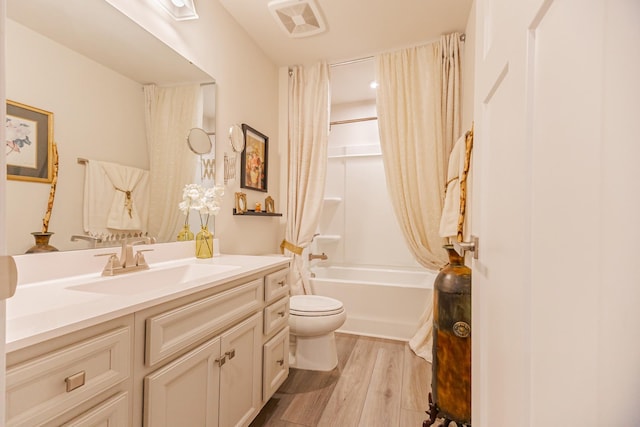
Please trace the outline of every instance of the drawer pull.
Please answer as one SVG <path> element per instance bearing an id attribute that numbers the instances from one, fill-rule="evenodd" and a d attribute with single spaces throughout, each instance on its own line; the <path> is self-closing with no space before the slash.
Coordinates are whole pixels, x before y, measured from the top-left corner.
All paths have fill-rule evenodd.
<path id="1" fill-rule="evenodd" d="M 284 279 L 282 280 L 276 283 L 278 283 L 278 285 L 280 285 L 282 287 L 284 287 L 286 283 L 286 282 Z"/>
<path id="2" fill-rule="evenodd" d="M 223 356 L 223 357 L 215 359 L 215 361 L 218 365 L 219 367 L 223 366 L 226 362 L 226 356 Z"/>
<path id="3" fill-rule="evenodd" d="M 284 364 L 284 359 L 280 359 L 275 362 L 280 366 L 283 366 Z"/>
<path id="4" fill-rule="evenodd" d="M 281 317 L 285 317 L 285 313 L 286 315 L 285 311 L 280 311 L 276 313 Z"/>
<path id="5" fill-rule="evenodd" d="M 82 372 L 77 373 L 65 378 L 66 388 L 66 392 L 70 392 L 84 385 L 85 383 L 85 371 L 80 371 Z"/>
<path id="6" fill-rule="evenodd" d="M 235 357 L 235 349 L 233 349 L 225 353 L 225 356 L 228 356 L 229 361 Z"/>

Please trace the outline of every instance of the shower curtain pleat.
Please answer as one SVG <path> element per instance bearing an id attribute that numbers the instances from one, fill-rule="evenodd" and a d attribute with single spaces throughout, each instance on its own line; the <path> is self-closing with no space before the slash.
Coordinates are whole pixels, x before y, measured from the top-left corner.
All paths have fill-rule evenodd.
<path id="1" fill-rule="evenodd" d="M 447 174 L 448 157 L 460 132 L 460 56 L 459 33 L 442 36 L 439 42 L 378 55 L 376 59 L 378 124 L 386 178 L 395 214 L 408 246 L 417 261 L 426 268 L 436 270 L 445 265 L 447 258 L 446 253 L 442 248 L 446 241 L 439 236 L 439 226 L 443 205 Z M 421 319 L 419 328 L 409 344 L 417 355 L 431 362 L 433 300 L 425 301 L 425 310 Z"/>
<path id="2" fill-rule="evenodd" d="M 281 249 L 292 257 L 291 275 L 293 295 L 311 293 L 308 278 L 305 273 L 306 264 L 301 251 L 310 244 L 319 222 L 324 192 L 326 171 L 329 119 L 329 66 L 324 62 L 308 68 L 298 66 L 292 67 L 289 88 L 288 172 L 286 216 L 287 220 L 285 236 Z"/>
<path id="3" fill-rule="evenodd" d="M 149 200 L 149 233 L 160 241 L 174 241 L 182 224 L 178 207 L 184 185 L 193 181 L 198 158 L 189 151 L 185 138 L 190 128 L 201 127 L 201 88 L 199 84 L 193 84 L 170 87 L 159 87 L 153 84 L 144 85 L 145 103 L 145 120 L 148 152 L 150 161 L 149 178 L 150 187 Z"/>

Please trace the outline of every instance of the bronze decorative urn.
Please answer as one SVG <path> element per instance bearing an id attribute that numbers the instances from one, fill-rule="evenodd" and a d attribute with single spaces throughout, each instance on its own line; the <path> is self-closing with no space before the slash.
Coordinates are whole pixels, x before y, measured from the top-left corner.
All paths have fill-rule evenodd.
<path id="1" fill-rule="evenodd" d="M 433 346 L 432 379 L 432 391 L 429 396 L 429 420 L 424 421 L 423 427 L 432 426 L 438 418 L 444 418 L 444 425 L 448 426 L 451 421 L 455 421 L 458 427 L 465 425 L 470 426 L 471 420 L 471 270 L 464 265 L 464 258 L 457 253 L 452 245 L 445 245 L 449 258 L 449 264 L 441 270 L 435 280 L 434 287 Z"/>

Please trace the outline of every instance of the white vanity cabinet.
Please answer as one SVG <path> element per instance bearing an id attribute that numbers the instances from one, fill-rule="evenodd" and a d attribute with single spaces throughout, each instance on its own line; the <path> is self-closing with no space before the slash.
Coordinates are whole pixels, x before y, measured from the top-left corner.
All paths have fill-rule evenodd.
<path id="1" fill-rule="evenodd" d="M 224 333 L 210 340 L 146 377 L 144 383 L 144 426 L 205 426 L 210 427 L 225 426 L 248 425 L 260 408 L 260 370 L 261 356 L 260 352 L 262 319 L 261 313 L 257 313 Z"/>
<path id="2" fill-rule="evenodd" d="M 119 313 L 121 317 L 108 319 L 47 340 L 14 350 L 7 354 L 6 426 L 97 426 L 214 426 L 221 427 L 248 426 L 288 375 L 289 267 L 280 260 L 270 266 L 202 285 L 192 293 L 181 293 Z"/>
<path id="3" fill-rule="evenodd" d="M 145 355 L 136 362 L 135 376 L 136 398 L 142 395 L 142 401 L 134 402 L 134 425 L 155 426 L 217 426 L 221 427 L 248 426 L 288 374 L 288 269 L 280 267 L 194 296 L 150 309 L 136 314 L 136 353 Z M 265 381 L 269 383 L 269 393 L 265 393 Z M 139 409 L 142 415 L 140 419 L 135 418 Z M 268 365 L 270 374 L 264 373 Z"/>
<path id="4" fill-rule="evenodd" d="M 47 341 L 7 355 L 6 394 L 7 426 L 57 426 L 61 425 L 90 426 L 101 424 L 116 425 L 127 425 L 130 418 L 130 413 L 133 324 L 133 316 L 131 315 L 52 340 Z"/>
<path id="5" fill-rule="evenodd" d="M 288 325 L 289 313 L 289 294 L 290 290 L 289 279 L 289 268 L 270 273 L 265 278 L 265 297 L 263 343 L 262 391 L 263 403 L 266 403 L 288 376 L 289 370 L 289 329 Z"/>

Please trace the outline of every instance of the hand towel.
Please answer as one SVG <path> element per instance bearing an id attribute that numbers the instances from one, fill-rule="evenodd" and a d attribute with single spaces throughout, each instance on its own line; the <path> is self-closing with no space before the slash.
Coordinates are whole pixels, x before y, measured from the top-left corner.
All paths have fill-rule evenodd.
<path id="1" fill-rule="evenodd" d="M 453 237 L 457 236 L 458 228 L 458 222 L 460 210 L 460 178 L 464 170 L 466 147 L 466 136 L 462 135 L 456 142 L 449 158 L 447 173 L 447 180 L 445 198 L 440 224 L 439 233 L 440 237 Z"/>
<path id="2" fill-rule="evenodd" d="M 86 163 L 85 176 L 83 213 L 83 227 L 85 232 L 95 236 L 112 234 L 116 230 L 134 232 L 146 232 L 148 211 L 148 171 L 107 162 L 88 160 Z M 124 191 L 116 191 L 116 186 Z M 130 192 L 128 200 L 126 191 Z M 129 216 L 129 207 L 132 211 Z"/>

